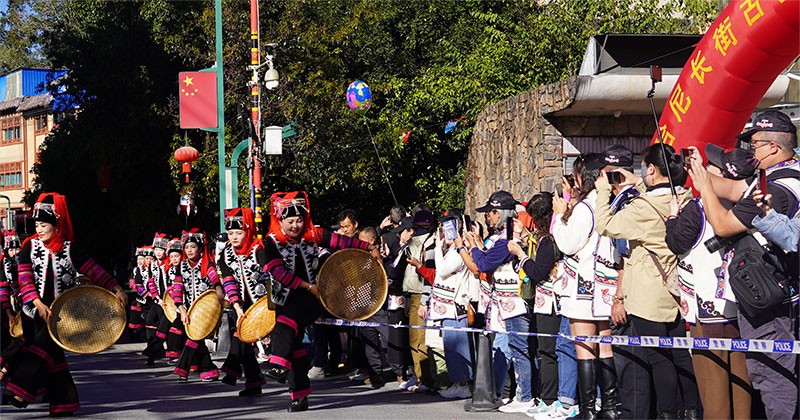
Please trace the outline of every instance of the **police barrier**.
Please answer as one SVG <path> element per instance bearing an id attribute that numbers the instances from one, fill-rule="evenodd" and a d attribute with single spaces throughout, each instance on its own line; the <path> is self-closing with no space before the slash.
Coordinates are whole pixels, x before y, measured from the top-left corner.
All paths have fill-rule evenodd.
<path id="1" fill-rule="evenodd" d="M 397 324 L 390 324 L 362 321 L 347 321 L 336 319 L 319 318 L 315 323 L 325 325 L 364 327 L 383 327 L 417 329 L 430 329 L 482 333 L 491 333 L 528 336 L 557 338 L 562 337 L 572 341 L 596 343 L 605 343 L 614 345 L 648 347 L 740 351 L 764 353 L 787 353 L 800 354 L 800 341 L 760 340 L 711 338 L 673 337 L 641 336 L 579 336 L 555 334 L 511 332 L 479 329 L 467 327 L 439 326 L 424 326 Z"/>

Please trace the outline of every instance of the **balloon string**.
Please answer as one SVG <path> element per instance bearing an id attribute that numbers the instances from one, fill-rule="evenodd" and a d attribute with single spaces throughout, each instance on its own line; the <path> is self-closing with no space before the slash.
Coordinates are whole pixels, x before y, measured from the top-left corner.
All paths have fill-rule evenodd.
<path id="1" fill-rule="evenodd" d="M 364 118 L 365 125 L 368 131 L 369 135 L 377 156 L 378 157 L 378 161 L 386 181 L 394 201 L 395 205 L 399 205 L 397 200 L 389 179 L 388 175 L 382 162 L 381 156 L 378 149 L 375 141 L 372 135 L 366 118 Z"/>

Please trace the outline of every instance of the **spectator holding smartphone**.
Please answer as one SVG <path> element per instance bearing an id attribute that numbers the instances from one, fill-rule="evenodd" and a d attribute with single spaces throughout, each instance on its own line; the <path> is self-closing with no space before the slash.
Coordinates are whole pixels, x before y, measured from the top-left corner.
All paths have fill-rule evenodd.
<path id="1" fill-rule="evenodd" d="M 770 109 L 758 115 L 754 120 L 753 128 L 737 137 L 743 142 L 749 143 L 751 151 L 759 162 L 758 168 L 766 171 L 768 184 L 766 193 L 772 196 L 772 210 L 793 218 L 798 210 L 800 191 L 800 164 L 793 150 L 797 145 L 797 129 L 786 114 Z M 709 174 L 699 160 L 693 159 L 690 173 L 695 187 L 701 194 L 708 219 L 718 236 L 728 237 L 747 232 L 754 227 L 753 220 L 762 213 L 752 194 L 755 185 L 741 198 L 733 193 L 731 180 Z M 797 358 L 794 354 L 770 353 L 746 353 L 747 369 L 754 388 L 759 390 L 770 419 L 794 418 L 798 398 L 798 383 L 795 371 Z M 797 316 L 796 308 L 791 297 L 765 310 L 749 314 L 745 313 L 740 298 L 738 319 L 742 339 L 795 340 L 797 332 L 794 326 Z M 796 292 L 798 277 L 797 271 L 798 262 L 796 253 L 786 254 L 768 247 L 764 249 L 769 257 L 780 260 L 788 270 L 787 275 Z M 720 202 L 720 198 L 736 202 L 732 208 L 726 209 Z M 729 267 L 727 273 L 732 276 L 737 272 Z"/>
<path id="2" fill-rule="evenodd" d="M 547 191 L 533 196 L 527 204 L 525 212 L 532 218 L 533 230 L 527 243 L 529 248 L 527 254 L 517 241 L 508 242 L 508 250 L 519 259 L 520 277 L 526 276 L 523 281 L 532 282 L 535 288 L 535 296 L 532 304 L 538 333 L 570 335 L 569 319 L 561 316 L 556 296 L 553 291 L 553 285 L 556 280 L 556 266 L 560 257 L 560 253 L 548 228 L 553 212 L 553 195 Z M 537 351 L 540 365 L 541 395 L 538 404 L 527 411 L 528 416 L 560 418 L 572 417 L 578 413 L 576 394 L 577 381 L 575 348 L 571 341 L 562 338 L 538 337 Z"/>
<path id="3" fill-rule="evenodd" d="M 466 235 L 473 259 L 482 274 L 486 273 L 486 279 L 491 282 L 489 301 L 485 303 L 483 295 L 480 307 L 489 317 L 487 322 L 490 329 L 500 329 L 503 325 L 507 331 L 530 333 L 531 314 L 526 304 L 519 294 L 519 277 L 513 267 L 514 258 L 507 248 L 507 229 L 513 229 L 508 223 L 509 218 L 517 218 L 516 202 L 512 195 L 505 191 L 497 191 L 491 195 L 486 204 L 475 210 L 485 214 L 486 221 L 492 232 L 486 243 L 486 251 L 478 249 L 478 239 L 472 234 Z M 494 367 L 496 390 L 502 391 L 507 367 L 504 363 L 513 361 L 517 382 L 517 391 L 515 399 L 498 409 L 502 412 L 526 412 L 533 405 L 532 384 L 533 371 L 528 346 L 528 337 L 515 335 L 497 335 L 494 345 L 501 353 L 495 353 Z M 502 340 L 507 340 L 507 351 L 503 351 Z"/>
<path id="4" fill-rule="evenodd" d="M 702 198 L 696 198 L 687 202 L 680 210 L 674 205 L 666 224 L 666 242 L 670 250 L 678 256 L 678 274 L 681 281 L 681 314 L 690 325 L 691 337 L 740 339 L 737 319 L 738 309 L 736 304 L 724 298 L 724 291 L 727 286 L 725 276 L 719 275 L 722 267 L 722 258 L 726 248 L 713 245 L 720 242 L 706 216 Z M 705 418 L 748 418 L 751 414 L 751 395 L 753 391 L 747 372 L 744 353 L 722 350 L 711 350 L 696 349 L 691 352 Z M 752 179 L 756 171 L 757 162 L 751 152 L 741 149 L 724 149 L 709 143 L 705 149 L 710 162 L 707 168 L 710 173 L 735 181 L 740 195 L 748 189 L 747 179 Z M 696 148 L 691 146 L 689 158 L 683 163 L 690 163 L 694 159 L 703 160 Z M 725 206 L 729 207 L 734 204 L 726 201 Z"/>
<path id="5" fill-rule="evenodd" d="M 561 314 L 569 318 L 572 335 L 611 335 L 609 317 L 613 293 L 610 289 L 610 283 L 615 283 L 619 258 L 612 255 L 613 241 L 609 238 L 601 238 L 595 230 L 595 207 L 598 200 L 598 193 L 593 186 L 601 175 L 600 170 L 604 165 L 601 154 L 592 154 L 584 157 L 580 183 L 581 191 L 573 200 L 576 204 L 569 206 L 563 198 L 557 196 L 553 201 L 553 210 L 558 216 L 553 229 L 553 235 L 558 248 L 565 254 L 561 276 L 554 285 L 554 291 L 561 296 Z M 578 393 L 580 401 L 580 418 L 595 418 L 595 401 L 599 384 L 603 397 L 600 418 L 619 418 L 616 409 L 616 396 L 617 384 L 611 344 L 576 342 L 578 377 Z M 609 286 L 605 291 L 605 297 L 600 287 L 595 287 L 595 276 L 601 276 Z M 610 189 L 605 191 L 604 201 L 607 206 Z M 597 262 L 600 258 L 604 260 L 601 269 Z M 595 295 L 600 295 L 600 299 L 595 299 Z M 607 181 L 603 173 L 602 180 Z"/>
<path id="6" fill-rule="evenodd" d="M 671 146 L 663 145 L 666 156 L 662 152 L 661 145 L 653 145 L 643 152 L 642 175 L 641 179 L 624 170 L 618 170 L 625 178 L 624 184 L 635 184 L 642 194 L 634 199 L 624 208 L 612 214 L 611 207 L 606 199 L 597 199 L 596 218 L 596 229 L 599 234 L 630 241 L 632 255 L 626 261 L 621 298 L 637 333 L 642 335 L 680 337 L 685 336 L 685 324 L 681 318 L 678 303 L 667 287 L 667 277 L 676 270 L 677 258 L 666 245 L 664 222 L 670 212 L 670 204 L 673 200 L 666 170 L 671 173 L 674 184 L 680 186 L 686 182 L 686 172 L 681 161 Z M 678 418 L 677 394 L 679 380 L 686 418 L 697 418 L 698 394 L 689 352 L 685 349 L 646 348 L 648 360 L 653 372 L 659 418 Z M 600 176 L 595 183 L 599 197 L 606 197 L 612 189 L 605 176 Z M 690 191 L 677 187 L 677 199 L 679 204 L 684 204 L 691 196 Z"/>

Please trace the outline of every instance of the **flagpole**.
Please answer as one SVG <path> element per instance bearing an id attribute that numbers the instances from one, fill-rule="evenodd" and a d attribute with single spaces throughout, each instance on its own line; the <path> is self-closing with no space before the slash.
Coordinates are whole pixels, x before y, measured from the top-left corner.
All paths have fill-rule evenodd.
<path id="1" fill-rule="evenodd" d="M 251 148 L 251 153 L 253 161 L 253 165 L 251 175 L 251 185 L 253 192 L 251 204 L 254 210 L 257 238 L 263 238 L 262 223 L 262 212 L 261 203 L 262 199 L 261 190 L 261 163 L 259 150 L 260 140 L 260 130 L 261 126 L 260 117 L 260 93 L 258 79 L 258 73 L 260 66 L 259 19 L 258 0 L 250 0 L 250 13 L 251 47 L 250 51 L 251 59 L 251 64 L 249 68 L 252 70 L 251 89 L 251 117 L 253 126 L 255 133 L 252 137 Z"/>
<path id="2" fill-rule="evenodd" d="M 225 131 L 223 83 L 223 55 L 222 32 L 222 0 L 215 0 L 215 37 L 216 59 L 215 70 L 217 74 L 217 84 L 216 88 L 217 100 L 217 119 L 218 125 L 217 129 L 218 139 L 218 157 L 220 194 L 219 201 L 220 232 L 225 232 L 224 215 L 226 204 L 225 193 L 226 195 L 226 176 L 225 135 Z"/>

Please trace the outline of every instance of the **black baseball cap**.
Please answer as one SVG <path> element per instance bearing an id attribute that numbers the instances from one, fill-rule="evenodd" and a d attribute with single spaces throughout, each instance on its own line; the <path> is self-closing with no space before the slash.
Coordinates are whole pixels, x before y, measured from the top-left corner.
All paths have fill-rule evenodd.
<path id="1" fill-rule="evenodd" d="M 401 221 L 396 228 L 395 228 L 390 231 L 396 234 L 400 234 L 403 230 L 413 229 L 413 224 L 412 220 L 414 220 L 410 217 L 404 217 Z"/>
<path id="2" fill-rule="evenodd" d="M 705 149 L 705 153 L 710 163 L 720 168 L 725 178 L 737 180 L 745 179 L 753 176 L 758 166 L 759 161 L 754 156 L 753 152 L 739 148 L 731 148 L 725 149 L 714 144 L 708 143 Z"/>
<path id="3" fill-rule="evenodd" d="M 515 210 L 517 202 L 509 192 L 501 190 L 493 193 L 485 205 L 476 209 L 477 212 L 489 212 L 493 210 L 498 210 L 502 209 Z"/>
<path id="4" fill-rule="evenodd" d="M 782 112 L 774 110 L 768 110 L 760 114 L 754 119 L 752 128 L 737 136 L 737 138 L 744 141 L 748 141 L 753 134 L 759 131 L 766 131 L 792 133 L 796 133 L 796 129 L 789 116 Z"/>
<path id="5" fill-rule="evenodd" d="M 590 170 L 595 170 L 600 169 L 606 166 L 611 166 L 624 168 L 633 167 L 633 153 L 629 148 L 623 145 L 611 145 L 600 154 L 599 159 L 592 159 L 587 162 L 585 167 Z"/>

